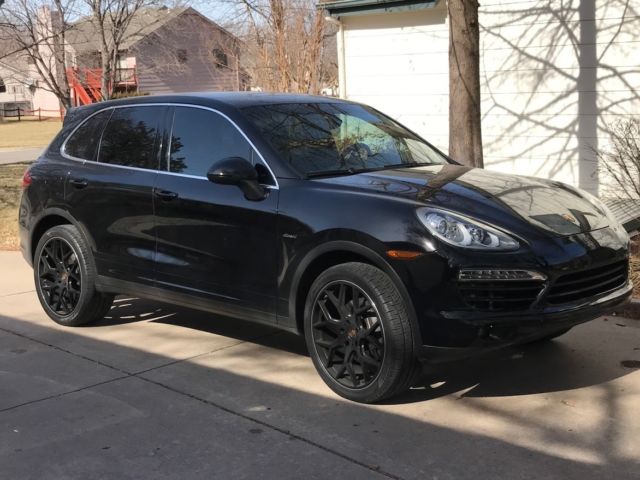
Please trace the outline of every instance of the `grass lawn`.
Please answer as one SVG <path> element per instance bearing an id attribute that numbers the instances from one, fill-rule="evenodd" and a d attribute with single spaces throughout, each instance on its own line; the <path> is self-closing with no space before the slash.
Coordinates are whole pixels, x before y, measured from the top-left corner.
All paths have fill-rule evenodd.
<path id="1" fill-rule="evenodd" d="M 18 164 L 0 165 L 0 250 L 10 250 L 17 249 L 19 245 L 18 238 L 18 210 L 22 188 L 22 177 L 29 164 Z"/>
<path id="2" fill-rule="evenodd" d="M 0 122 L 0 148 L 37 147 L 48 145 L 61 128 L 62 124 L 61 120 L 45 120 L 41 121 L 33 120 L 25 120 L 19 121 L 12 119 L 6 119 Z"/>

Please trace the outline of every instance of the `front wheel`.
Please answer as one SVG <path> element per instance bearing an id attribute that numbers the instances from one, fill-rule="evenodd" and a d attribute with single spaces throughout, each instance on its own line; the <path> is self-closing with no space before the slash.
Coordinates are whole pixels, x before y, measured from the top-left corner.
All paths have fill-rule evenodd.
<path id="1" fill-rule="evenodd" d="M 37 244 L 34 259 L 34 278 L 38 298 L 47 315 L 56 322 L 65 326 L 78 326 L 101 319 L 110 309 L 114 296 L 96 291 L 94 285 L 96 273 L 92 255 L 84 239 L 76 227 L 69 225 L 60 225 L 47 230 Z"/>
<path id="2" fill-rule="evenodd" d="M 384 272 L 368 264 L 352 262 L 328 268 L 316 279 L 310 288 L 305 307 L 305 337 L 308 349 L 317 371 L 328 386 L 338 394 L 350 400 L 367 403 L 380 401 L 398 394 L 409 388 L 417 367 L 413 351 L 413 334 L 406 306 L 397 288 Z"/>

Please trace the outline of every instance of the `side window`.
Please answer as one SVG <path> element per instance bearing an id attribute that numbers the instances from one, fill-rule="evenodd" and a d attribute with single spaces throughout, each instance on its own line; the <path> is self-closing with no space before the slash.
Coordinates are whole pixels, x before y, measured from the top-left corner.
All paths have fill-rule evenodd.
<path id="1" fill-rule="evenodd" d="M 80 159 L 87 160 L 94 160 L 96 155 L 101 135 L 105 125 L 112 113 L 111 108 L 96 114 L 83 123 L 68 140 L 65 147 L 65 153 L 70 156 Z"/>
<path id="2" fill-rule="evenodd" d="M 210 111 L 196 108 L 184 107 L 176 107 L 175 109 L 171 139 L 171 148 L 169 162 L 169 172 L 198 176 L 205 176 L 210 167 L 218 160 L 234 156 L 241 157 L 253 162 L 255 153 L 253 148 L 240 132 L 226 119 L 220 115 Z M 270 184 L 274 182 L 264 165 L 259 165 L 260 182 Z"/>
<path id="3" fill-rule="evenodd" d="M 150 169 L 157 169 L 157 160 L 154 154 L 159 122 L 163 112 L 163 107 L 129 107 L 114 109 L 113 114 L 109 120 L 102 136 L 98 161 L 104 163 Z"/>

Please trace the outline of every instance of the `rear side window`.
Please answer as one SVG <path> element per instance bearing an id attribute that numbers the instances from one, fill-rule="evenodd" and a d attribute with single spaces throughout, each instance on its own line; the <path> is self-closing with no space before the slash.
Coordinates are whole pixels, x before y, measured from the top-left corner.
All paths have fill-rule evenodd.
<path id="1" fill-rule="evenodd" d="M 111 115 L 112 110 L 108 109 L 94 115 L 87 120 L 74 132 L 65 145 L 65 153 L 75 158 L 86 160 L 94 160 L 96 156 L 97 150 L 100 142 L 100 138 L 105 125 Z"/>
<path id="2" fill-rule="evenodd" d="M 186 107 L 176 107 L 174 117 L 171 140 L 171 148 L 169 162 L 169 172 L 200 176 L 206 176 L 207 172 L 213 163 L 224 158 L 234 156 L 241 157 L 253 162 L 253 148 L 237 129 L 228 120 L 213 112 L 201 109 Z"/>
<path id="3" fill-rule="evenodd" d="M 157 160 L 154 154 L 159 122 L 165 107 L 128 107 L 115 109 L 105 128 L 100 145 L 99 162 L 148 169 L 157 169 Z"/>

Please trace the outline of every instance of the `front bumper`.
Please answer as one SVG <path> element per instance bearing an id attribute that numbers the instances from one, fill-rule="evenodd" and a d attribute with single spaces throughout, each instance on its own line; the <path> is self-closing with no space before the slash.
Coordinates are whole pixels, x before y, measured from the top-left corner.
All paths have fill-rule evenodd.
<path id="1" fill-rule="evenodd" d="M 555 307 L 532 313 L 516 314 L 495 314 L 475 312 L 446 312 L 444 316 L 450 321 L 465 324 L 474 329 L 477 333 L 471 343 L 463 347 L 448 347 L 423 345 L 419 352 L 419 360 L 429 363 L 438 363 L 465 358 L 507 347 L 532 341 L 592 320 L 628 302 L 632 294 L 633 286 L 630 280 L 622 287 L 601 297 L 564 307 Z"/>

